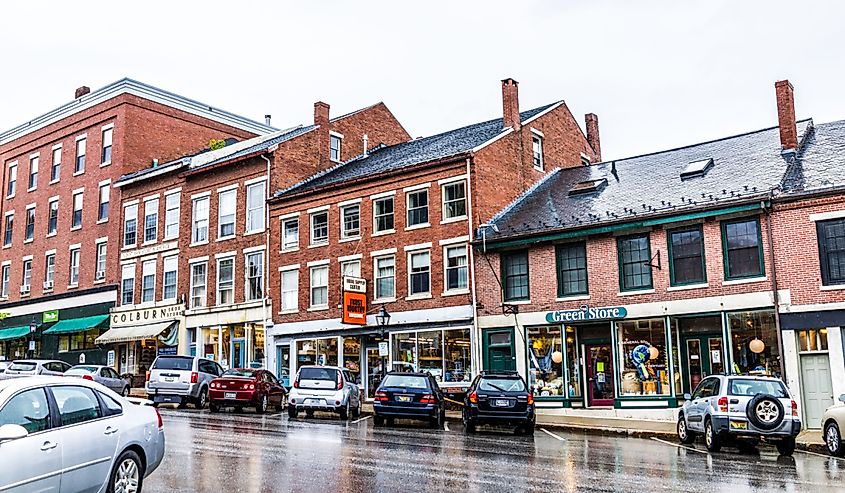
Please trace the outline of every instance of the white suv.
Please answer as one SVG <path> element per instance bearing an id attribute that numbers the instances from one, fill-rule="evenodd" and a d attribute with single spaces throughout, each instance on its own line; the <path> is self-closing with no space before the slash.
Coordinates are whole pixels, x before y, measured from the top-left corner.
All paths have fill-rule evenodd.
<path id="1" fill-rule="evenodd" d="M 293 419 L 297 417 L 298 412 L 305 411 L 307 416 L 311 417 L 315 411 L 324 411 L 338 413 L 341 419 L 345 420 L 351 416 L 356 417 L 360 415 L 361 409 L 360 390 L 349 370 L 338 367 L 326 366 L 302 366 L 299 370 L 288 397 L 288 407 L 289 417 Z"/>
<path id="2" fill-rule="evenodd" d="M 791 455 L 795 448 L 795 439 L 802 428 L 796 403 L 792 398 L 787 388 L 780 379 L 769 377 L 730 375 L 713 375 L 702 380 L 692 395 L 685 394 L 686 401 L 680 412 L 677 428 L 678 437 L 682 443 L 688 444 L 693 442 L 698 434 L 703 434 L 707 449 L 715 453 L 723 444 L 732 443 L 741 448 L 753 447 L 762 439 L 774 443 L 781 455 Z"/>

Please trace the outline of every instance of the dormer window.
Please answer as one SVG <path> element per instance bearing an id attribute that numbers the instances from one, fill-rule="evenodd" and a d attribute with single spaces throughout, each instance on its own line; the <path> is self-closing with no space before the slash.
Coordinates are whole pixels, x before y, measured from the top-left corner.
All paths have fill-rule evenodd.
<path id="1" fill-rule="evenodd" d="M 538 131 L 532 129 L 532 146 L 533 164 L 535 168 L 541 171 L 544 170 L 543 135 Z"/>
<path id="2" fill-rule="evenodd" d="M 588 180 L 577 183 L 571 188 L 568 195 L 572 196 L 586 194 L 599 191 L 605 187 L 608 182 L 606 178 L 602 178 L 600 179 Z"/>
<path id="3" fill-rule="evenodd" d="M 338 134 L 332 133 L 330 136 L 330 158 L 332 161 L 339 162 L 341 161 L 341 154 L 342 136 Z"/>

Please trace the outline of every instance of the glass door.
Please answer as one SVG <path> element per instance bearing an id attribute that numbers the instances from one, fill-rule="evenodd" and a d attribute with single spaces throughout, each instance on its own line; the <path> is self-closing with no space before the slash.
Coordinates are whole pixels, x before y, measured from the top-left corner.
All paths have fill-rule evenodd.
<path id="1" fill-rule="evenodd" d="M 233 340 L 232 353 L 232 357 L 230 363 L 233 368 L 243 368 L 245 364 L 245 338 L 238 338 Z"/>
<path id="2" fill-rule="evenodd" d="M 587 392 L 588 402 L 588 406 L 612 406 L 614 399 L 613 361 L 611 348 L 610 344 L 592 344 L 590 345 L 585 345 L 585 352 L 587 367 L 588 388 Z"/>
<path id="3" fill-rule="evenodd" d="M 377 347 L 368 347 L 366 350 L 366 376 L 365 380 L 366 388 L 366 398 L 371 401 L 382 379 L 381 370 L 382 359 L 379 355 L 379 351 Z"/>

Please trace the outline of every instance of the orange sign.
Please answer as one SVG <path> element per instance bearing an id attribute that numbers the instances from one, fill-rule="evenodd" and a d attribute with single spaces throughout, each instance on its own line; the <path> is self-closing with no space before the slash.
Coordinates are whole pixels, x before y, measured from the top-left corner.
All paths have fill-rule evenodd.
<path id="1" fill-rule="evenodd" d="M 348 324 L 366 325 L 367 301 L 366 294 L 362 293 L 345 291 L 343 294 L 343 315 L 342 322 Z"/>

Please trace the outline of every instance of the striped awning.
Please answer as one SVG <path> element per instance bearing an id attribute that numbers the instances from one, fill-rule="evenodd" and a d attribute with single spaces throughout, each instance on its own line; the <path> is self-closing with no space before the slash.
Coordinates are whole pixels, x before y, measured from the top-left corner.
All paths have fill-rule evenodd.
<path id="1" fill-rule="evenodd" d="M 152 324 L 112 328 L 98 337 L 95 341 L 98 344 L 108 344 L 148 339 L 154 338 L 158 336 L 166 330 L 178 324 L 178 321 L 167 321 Z"/>

